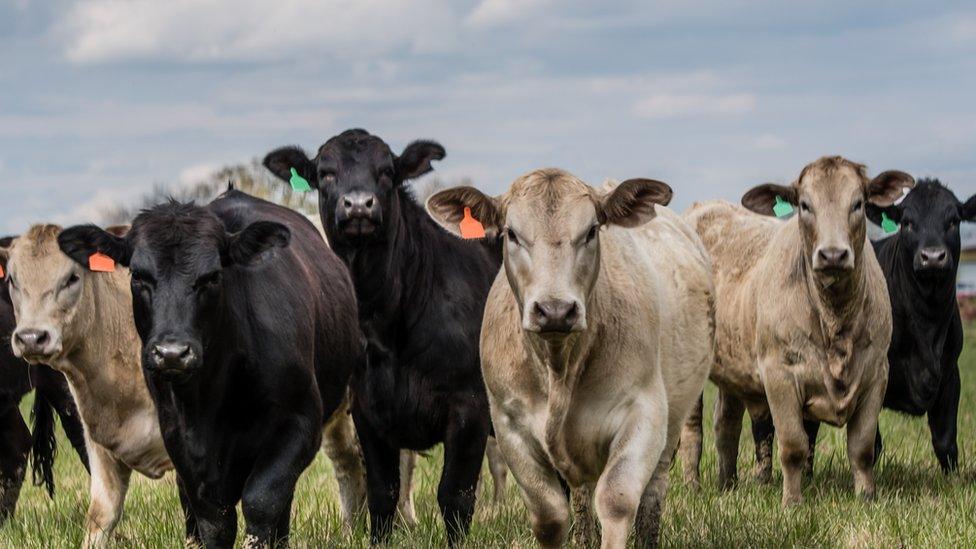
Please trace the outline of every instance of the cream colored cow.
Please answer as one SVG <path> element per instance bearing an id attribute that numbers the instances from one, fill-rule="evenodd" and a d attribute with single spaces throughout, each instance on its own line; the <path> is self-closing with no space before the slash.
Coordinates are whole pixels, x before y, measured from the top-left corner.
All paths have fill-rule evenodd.
<path id="1" fill-rule="evenodd" d="M 602 547 L 624 547 L 636 520 L 638 545 L 655 545 L 670 464 L 680 430 L 702 388 L 713 358 L 712 284 L 707 256 L 695 234 L 678 216 L 662 206 L 670 200 L 671 188 L 657 181 L 637 179 L 595 190 L 567 172 L 547 168 L 521 176 L 506 193 L 493 199 L 470 187 L 444 190 L 430 197 L 427 208 L 441 225 L 457 234 L 466 207 L 483 223 L 488 238 L 504 237 L 504 268 L 495 281 L 487 301 L 481 339 L 482 366 L 499 446 L 523 494 L 537 541 L 547 548 L 564 544 L 569 529 L 570 507 L 560 482 L 562 476 L 572 489 L 574 510 L 587 513 L 592 502 L 602 529 Z M 589 516 L 577 517 L 578 531 L 589 532 Z"/>
<path id="2" fill-rule="evenodd" d="M 747 407 L 754 419 L 771 416 L 779 442 L 779 453 L 783 471 L 783 505 L 802 502 L 801 479 L 810 447 L 802 422 L 814 420 L 847 427 L 848 456 L 854 473 L 855 492 L 871 498 L 875 492 L 873 469 L 877 422 L 887 382 L 887 350 L 891 334 L 891 315 L 887 289 L 872 247 L 866 240 L 864 204 L 889 205 L 915 182 L 904 172 L 889 171 L 869 180 L 863 166 L 839 157 L 824 157 L 806 166 L 791 186 L 765 184 L 748 191 L 741 200 L 745 208 L 720 201 L 696 204 L 684 215 L 712 256 L 716 288 L 716 360 L 710 378 L 720 388 L 715 412 L 720 484 L 727 489 L 734 484 L 743 412 Z M 692 436 L 684 440 L 689 456 L 700 455 L 701 415 L 696 413 Z M 776 204 L 791 204 L 798 214 L 785 222 L 770 217 Z"/>
<path id="3" fill-rule="evenodd" d="M 83 423 L 91 470 L 90 501 L 86 519 L 85 547 L 105 546 L 121 515 L 132 469 L 150 478 L 159 478 L 173 467 L 162 442 L 156 411 L 145 384 L 140 360 L 141 344 L 133 322 L 129 272 L 120 266 L 113 272 L 93 272 L 83 269 L 61 252 L 56 239 L 62 228 L 54 225 L 36 225 L 5 248 L 0 247 L 0 256 L 5 257 L 17 326 L 11 337 L 14 354 L 30 362 L 46 363 L 65 374 Z M 365 501 L 365 479 L 351 418 L 342 407 L 324 428 L 323 447 L 333 462 L 339 480 L 341 509 L 348 528 Z"/>

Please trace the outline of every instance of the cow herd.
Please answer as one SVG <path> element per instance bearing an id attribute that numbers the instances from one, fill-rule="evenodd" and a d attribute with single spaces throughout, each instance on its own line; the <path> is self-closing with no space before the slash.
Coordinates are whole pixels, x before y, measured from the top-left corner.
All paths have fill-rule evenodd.
<path id="1" fill-rule="evenodd" d="M 523 175 L 498 197 L 468 186 L 441 190 L 419 205 L 406 182 L 428 173 L 447 153 L 437 142 L 416 140 L 397 154 L 379 137 L 356 128 L 330 138 L 312 157 L 295 146 L 267 154 L 263 166 L 293 188 L 317 191 L 324 236 L 301 214 L 231 189 L 204 206 L 170 201 L 146 209 L 125 227 L 35 225 L 20 236 L 0 240 L 1 273 L 0 328 L 11 344 L 0 355 L 0 523 L 11 518 L 32 455 L 34 480 L 53 494 L 54 414 L 92 477 L 83 546 L 105 547 L 121 516 L 132 470 L 154 479 L 174 469 L 188 546 L 227 547 L 235 543 L 240 502 L 247 548 L 287 543 L 295 484 L 321 447 L 334 465 L 343 522 L 348 529 L 367 511 L 372 543 L 387 542 L 397 521 L 414 522 L 411 479 L 416 454 L 442 443 L 445 457 L 436 496 L 450 545 L 462 543 L 472 522 L 480 470 L 486 454 L 499 497 L 511 470 L 525 503 L 533 533 L 543 547 L 600 542 L 605 548 L 657 545 L 671 463 L 680 455 L 686 483 L 698 484 L 702 441 L 702 396 L 706 378 L 718 386 L 715 426 L 720 485 L 734 488 L 743 415 L 750 413 L 759 481 L 771 481 L 774 440 L 783 470 L 783 505 L 801 503 L 803 475 L 811 475 L 819 423 L 844 427 L 856 494 L 875 495 L 874 467 L 883 443 L 877 420 L 882 407 L 928 417 L 936 459 L 946 473 L 958 467 L 956 432 L 962 328 L 953 285 L 960 256 L 959 223 L 976 219 L 976 196 L 963 204 L 940 182 L 889 170 L 871 178 L 862 164 L 827 156 L 807 165 L 791 185 L 762 184 L 743 194 L 741 206 L 719 201 L 697 203 L 681 216 L 667 208 L 673 189 L 658 180 L 632 179 L 592 187 L 565 170 L 541 169 Z M 18 401 L 35 386 L 33 434 L 20 414 Z M 867 239 L 868 219 L 895 235 L 876 242 Z"/>

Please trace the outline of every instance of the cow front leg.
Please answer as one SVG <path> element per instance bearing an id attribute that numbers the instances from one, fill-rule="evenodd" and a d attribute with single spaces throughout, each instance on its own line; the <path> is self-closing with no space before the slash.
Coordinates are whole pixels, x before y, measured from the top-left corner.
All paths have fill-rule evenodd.
<path id="1" fill-rule="evenodd" d="M 292 423 L 279 428 L 276 436 L 264 446 L 264 452 L 258 456 L 244 485 L 241 503 L 246 526 L 245 547 L 267 547 L 287 544 L 290 528 L 290 510 L 297 480 L 313 459 L 320 441 L 317 436 L 311 436 L 320 426 L 304 418 L 294 418 Z"/>
<path id="2" fill-rule="evenodd" d="M 413 495 L 413 477 L 416 465 L 417 453 L 411 450 L 404 449 L 400 451 L 399 463 L 400 471 L 400 487 L 397 505 L 397 516 L 406 526 L 413 526 L 417 524 L 416 514 Z"/>
<path id="3" fill-rule="evenodd" d="M 703 431 L 702 423 L 703 415 L 703 395 L 699 395 L 698 400 L 682 429 L 679 446 L 680 456 L 682 463 L 683 480 L 685 484 L 696 488 L 700 486 L 700 465 L 702 449 Z"/>
<path id="4" fill-rule="evenodd" d="M 86 533 L 82 547 L 89 548 L 106 546 L 115 527 L 120 519 L 129 484 L 131 469 L 109 451 L 86 436 L 86 443 L 91 471 L 90 490 L 91 498 L 86 518 Z"/>
<path id="5" fill-rule="evenodd" d="M 805 433 L 807 434 L 808 442 L 808 454 L 807 461 L 805 465 L 805 475 L 807 479 L 812 479 L 814 474 L 815 454 L 817 440 L 820 426 L 820 422 L 815 420 L 804 420 L 803 424 Z"/>
<path id="6" fill-rule="evenodd" d="M 3 441 L 0 445 L 0 527 L 7 522 L 14 514 L 19 495 L 26 472 L 26 467 L 32 439 L 31 434 L 15 403 L 11 403 L 0 416 L 0 437 Z"/>
<path id="7" fill-rule="evenodd" d="M 783 472 L 783 488 L 782 503 L 784 507 L 801 503 L 803 499 L 802 492 L 802 478 L 808 455 L 808 438 L 803 426 L 802 409 L 801 400 L 792 376 L 779 364 L 765 367 L 765 390 L 778 442 L 780 460 Z"/>
<path id="8" fill-rule="evenodd" d="M 380 438 L 362 413 L 354 409 L 353 416 L 363 454 L 366 471 L 367 500 L 370 522 L 370 538 L 372 544 L 385 543 L 389 539 L 393 525 L 399 493 L 399 450 Z"/>
<path id="9" fill-rule="evenodd" d="M 184 481 L 179 475 L 176 475 L 176 480 L 181 508 L 184 514 L 185 530 L 185 541 L 184 546 L 188 549 L 195 549 L 202 548 L 203 544 L 196 515 L 194 511 L 188 495 Z"/>
<path id="10" fill-rule="evenodd" d="M 601 528 L 601 549 L 624 549 L 640 511 L 641 517 L 638 523 L 635 541 L 638 547 L 654 547 L 657 543 L 663 493 L 667 485 L 652 485 L 652 477 L 659 465 L 667 446 L 668 418 L 667 399 L 663 387 L 659 386 L 646 393 L 635 398 L 628 419 L 613 439 L 606 465 L 596 484 L 595 504 Z M 670 458 L 662 466 L 667 468 Z"/>
<path id="11" fill-rule="evenodd" d="M 474 512 L 477 486 L 484 457 L 490 426 L 483 408 L 472 407 L 455 411 L 449 421 L 444 442 L 444 466 L 438 488 L 438 502 L 447 531 L 449 545 L 453 547 L 461 543 L 467 535 Z"/>
<path id="12" fill-rule="evenodd" d="M 854 478 L 854 485 L 855 493 L 867 499 L 873 499 L 875 495 L 875 481 L 873 468 L 875 463 L 875 445 L 878 428 L 878 419 L 881 408 L 886 387 L 886 383 L 879 383 L 865 395 L 857 410 L 850 420 L 847 426 L 847 451 Z"/>
<path id="13" fill-rule="evenodd" d="M 958 365 L 954 363 L 945 372 L 938 396 L 932 409 L 928 412 L 927 416 L 934 451 L 943 473 L 948 473 L 954 471 L 958 465 L 957 428 L 957 419 L 960 394 L 960 382 Z"/>
<path id="14" fill-rule="evenodd" d="M 355 527 L 356 520 L 364 507 L 366 499 L 366 489 L 365 470 L 361 451 L 349 409 L 349 396 L 345 400 L 328 420 L 323 431 L 322 448 L 332 463 L 339 490 L 340 513 L 346 533 L 351 533 Z"/>
<path id="15" fill-rule="evenodd" d="M 490 473 L 493 481 L 493 504 L 500 505 L 504 500 L 507 489 L 508 468 L 500 451 L 495 437 L 489 436 L 486 446 L 486 456 Z"/>
<path id="16" fill-rule="evenodd" d="M 727 391 L 719 388 L 718 394 L 715 405 L 714 417 L 719 474 L 719 485 L 722 490 L 728 490 L 735 486 L 737 479 L 737 462 L 743 415 L 745 408 L 743 402 Z"/>

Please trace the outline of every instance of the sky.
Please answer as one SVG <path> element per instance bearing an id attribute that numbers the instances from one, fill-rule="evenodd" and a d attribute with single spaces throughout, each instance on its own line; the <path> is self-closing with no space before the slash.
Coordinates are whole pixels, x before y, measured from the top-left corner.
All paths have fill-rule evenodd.
<path id="1" fill-rule="evenodd" d="M 434 168 L 447 183 L 467 178 L 492 195 L 503 192 L 516 177 L 534 168 L 558 166 L 595 185 L 607 178 L 649 177 L 670 183 L 675 192 L 672 205 L 680 211 L 699 199 L 736 199 L 758 182 L 792 182 L 804 165 L 825 154 L 840 154 L 866 164 L 871 175 L 890 168 L 942 179 L 962 200 L 976 192 L 976 10 L 973 2 L 813 2 L 497 0 L 278 0 L 270 3 L 251 0 L 44 0 L 0 0 L 0 234 L 16 234 L 35 222 L 98 222 L 99 213 L 115 203 L 130 203 L 157 183 L 188 184 L 227 164 L 248 161 L 284 144 L 297 144 L 309 151 L 348 127 L 362 127 L 384 138 L 396 152 L 415 138 L 435 139 L 447 148 L 447 157 Z"/>

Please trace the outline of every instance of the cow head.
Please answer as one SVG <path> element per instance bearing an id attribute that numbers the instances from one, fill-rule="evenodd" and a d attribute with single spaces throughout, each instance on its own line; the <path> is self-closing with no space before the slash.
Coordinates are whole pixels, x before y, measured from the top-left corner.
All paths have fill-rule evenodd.
<path id="1" fill-rule="evenodd" d="M 144 211 L 135 219 L 129 232 L 123 238 L 90 225 L 73 227 L 64 231 L 58 239 L 62 252 L 81 264 L 97 249 L 130 269 L 134 321 L 142 342 L 142 364 L 147 373 L 173 381 L 185 381 L 202 368 L 207 350 L 218 337 L 225 291 L 224 279 L 228 268 L 257 261 L 271 248 L 287 246 L 291 235 L 287 227 L 278 223 L 263 221 L 254 222 L 239 232 L 229 233 L 218 217 L 205 207 L 172 202 Z"/>
<path id="2" fill-rule="evenodd" d="M 75 342 L 86 336 L 74 321 L 79 315 L 92 312 L 78 312 L 84 307 L 82 298 L 90 276 L 98 276 L 72 261 L 58 249 L 57 238 L 62 228 L 54 225 L 34 225 L 23 235 L 0 243 L 0 257 L 7 275 L 5 281 L 16 319 L 16 327 L 11 336 L 11 347 L 15 355 L 33 363 L 54 363 L 74 346 Z"/>
<path id="3" fill-rule="evenodd" d="M 866 234 L 865 205 L 869 203 L 881 206 L 889 206 L 902 196 L 904 189 L 914 186 L 913 177 L 901 171 L 886 171 L 872 179 L 867 178 L 864 165 L 836 156 L 822 158 L 806 166 L 792 185 L 763 184 L 752 189 L 742 197 L 742 205 L 757 213 L 772 215 L 777 198 L 790 203 L 798 213 L 798 221 L 806 256 L 814 272 L 822 279 L 835 279 L 854 270 L 860 261 Z"/>
<path id="4" fill-rule="evenodd" d="M 867 204 L 867 217 L 878 224 L 882 224 L 882 213 L 902 227 L 897 236 L 897 246 L 912 260 L 914 273 L 921 278 L 950 279 L 954 280 L 960 254 L 960 238 L 959 225 L 961 221 L 976 221 L 976 194 L 961 204 L 952 191 L 936 180 L 924 179 L 898 204 L 884 207 Z"/>
<path id="5" fill-rule="evenodd" d="M 438 192 L 428 199 L 427 208 L 434 219 L 447 230 L 460 235 L 459 224 L 467 207 L 482 224 L 487 236 L 504 235 L 504 265 L 506 274 L 521 311 L 523 329 L 551 340 L 587 329 L 587 303 L 599 272 L 600 258 L 600 229 L 609 225 L 636 227 L 655 217 L 654 204 L 667 205 L 673 192 L 665 183 L 644 179 L 631 179 L 604 193 L 590 187 L 569 173 L 556 169 L 544 169 L 531 172 L 517 179 L 506 194 L 492 198 L 471 187 L 459 187 Z"/>
<path id="6" fill-rule="evenodd" d="M 319 205 L 321 218 L 332 243 L 356 245 L 370 241 L 385 234 L 384 230 L 398 213 L 399 197 L 396 191 L 405 181 L 424 175 L 432 170 L 431 161 L 444 159 L 446 153 L 442 145 L 429 141 L 415 141 L 407 146 L 400 155 L 395 155 L 383 140 L 360 129 L 351 129 L 333 137 L 320 147 L 315 159 L 309 159 L 305 152 L 296 147 L 284 147 L 271 152 L 264 159 L 264 165 L 279 178 L 287 182 L 293 177 L 292 168 L 319 191 Z"/>

